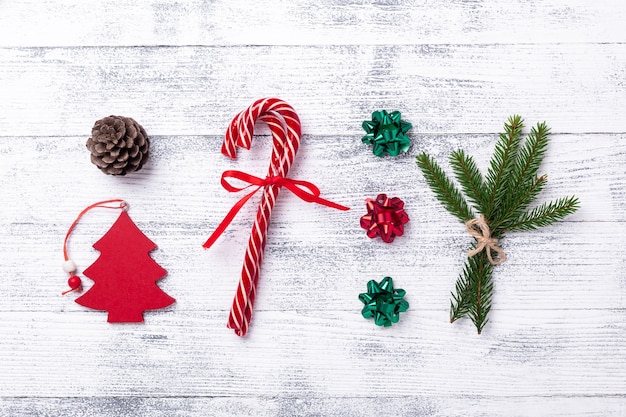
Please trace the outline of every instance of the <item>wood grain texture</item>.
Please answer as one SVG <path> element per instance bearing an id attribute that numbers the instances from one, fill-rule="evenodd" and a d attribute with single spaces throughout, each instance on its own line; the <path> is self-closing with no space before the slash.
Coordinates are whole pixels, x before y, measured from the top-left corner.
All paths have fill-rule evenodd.
<path id="1" fill-rule="evenodd" d="M 622 112 L 626 105 L 626 5 L 622 1 L 542 0 L 268 1 L 46 0 L 0 1 L 0 409 L 0 416 L 338 416 L 493 416 L 622 417 L 626 412 L 626 125 Z M 503 123 L 514 112 L 526 117 L 527 127 L 545 119 L 555 132 L 541 171 L 550 177 L 540 201 L 576 193 L 583 207 L 563 222 L 538 231 L 508 235 L 502 243 L 509 259 L 494 272 L 495 296 L 489 323 L 479 337 L 470 321 L 448 322 L 449 297 L 471 239 L 434 198 L 417 169 L 414 156 L 425 150 L 451 171 L 446 157 L 456 148 L 468 151 L 484 172 Z M 261 96 L 278 96 L 294 106 L 303 120 L 304 141 L 289 176 L 317 183 L 324 197 L 353 208 L 345 213 L 302 202 L 283 190 L 274 211 L 251 332 L 242 340 L 225 327 L 257 203 L 250 202 L 209 252 L 200 247 L 239 196 L 226 193 L 218 183 L 222 170 L 237 169 L 261 176 L 267 171 L 271 145 L 268 136 L 256 136 L 251 151 L 241 151 L 236 162 L 219 155 L 223 132 L 233 115 Z M 164 310 L 147 312 L 145 324 L 106 324 L 106 313 L 84 309 L 73 302 L 75 295 L 61 297 L 66 278 L 61 269 L 63 236 L 74 217 L 89 203 L 118 196 L 129 200 L 133 220 L 159 247 L 151 256 L 169 272 L 158 284 L 178 301 Z M 103 175 L 91 164 L 84 144 L 95 120 L 111 113 L 134 117 L 152 138 L 151 160 L 140 172 L 120 178 Z M 376 158 L 361 140 L 361 122 L 380 109 L 399 110 L 413 126 L 411 150 L 400 158 Z M 358 223 L 365 210 L 364 199 L 383 192 L 404 198 L 410 219 L 405 235 L 390 245 L 368 239 Z M 368 281 L 387 275 L 406 291 L 410 307 L 397 325 L 383 330 L 361 317 L 358 297 Z M 99 256 L 91 246 L 110 227 L 117 215 L 95 210 L 83 219 L 70 240 L 70 253 L 82 271 Z"/>
<path id="2" fill-rule="evenodd" d="M 626 17 L 621 0 L 522 0 L 513 2 L 505 0 L 431 0 L 383 1 L 360 0 L 346 2 L 342 0 L 301 1 L 281 0 L 258 0 L 252 5 L 246 0 L 201 0 L 166 2 L 157 0 L 142 0 L 86 1 L 82 0 L 42 1 L 3 1 L 3 23 L 0 27 L 0 46 L 112 46 L 157 45 L 265 45 L 376 44 L 537 43 L 625 42 L 626 36 L 621 26 Z"/>
<path id="3" fill-rule="evenodd" d="M 0 406 L 4 405 L 8 413 L 38 417 L 53 415 L 70 415 L 80 417 L 116 417 L 130 409 L 137 415 L 159 417 L 198 415 L 207 416 L 274 417 L 307 417 L 327 415 L 336 415 L 344 417 L 360 417 L 366 415 L 391 415 L 401 417 L 464 417 L 468 415 L 484 415 L 484 410 L 490 410 L 491 417 L 525 417 L 530 415 L 540 417 L 569 417 L 573 415 L 619 417 L 624 413 L 624 400 L 615 397 L 603 398 L 583 396 L 557 397 L 480 397 L 464 395 L 455 395 L 447 397 L 418 396 L 374 398 L 333 397 L 329 398 L 259 397 L 248 398 L 232 397 L 184 397 L 180 398 L 164 397 L 129 397 L 14 399 L 9 402 L 0 398 Z"/>
<path id="4" fill-rule="evenodd" d="M 4 364 L 0 379 L 4 396 L 64 397 L 139 396 L 153 397 L 186 396 L 285 396 L 301 398 L 329 397 L 452 396 L 456 394 L 484 396 L 589 396 L 593 386 L 593 396 L 623 396 L 624 369 L 626 358 L 626 326 L 624 310 L 573 310 L 531 311 L 510 309 L 495 312 L 492 320 L 479 337 L 471 325 L 451 325 L 447 320 L 448 310 L 430 311 L 410 309 L 397 326 L 383 329 L 362 318 L 357 307 L 348 312 L 335 311 L 329 306 L 320 311 L 256 311 L 250 335 L 242 340 L 225 327 L 227 312 L 206 312 L 160 311 L 151 313 L 144 324 L 111 325 L 97 312 L 0 313 L 0 329 L 3 335 L 4 353 L 12 359 Z M 78 357 L 69 358 L 61 352 L 76 352 Z M 390 376 L 397 382 L 385 381 Z"/>
<path id="5" fill-rule="evenodd" d="M 291 46 L 241 47 L 25 48 L 0 49 L 0 88 L 3 93 L 0 116 L 0 136 L 64 136 L 86 134 L 96 120 L 111 113 L 134 117 L 152 135 L 222 135 L 233 116 L 251 104 L 251 97 L 278 96 L 294 106 L 303 121 L 303 133 L 318 135 L 362 135 L 361 123 L 377 108 L 398 109 L 415 127 L 412 133 L 498 133 L 508 116 L 515 113 L 523 115 L 530 123 L 547 120 L 556 133 L 625 133 L 626 125 L 622 110 L 626 105 L 626 44 L 492 45 L 465 45 L 377 46 Z"/>

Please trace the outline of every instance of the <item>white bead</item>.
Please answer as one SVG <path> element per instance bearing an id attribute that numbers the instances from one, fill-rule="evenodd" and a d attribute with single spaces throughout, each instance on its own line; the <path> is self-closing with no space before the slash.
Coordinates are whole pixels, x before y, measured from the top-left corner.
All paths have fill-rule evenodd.
<path id="1" fill-rule="evenodd" d="M 76 267 L 75 263 L 71 260 L 66 260 L 62 265 L 63 270 L 68 273 L 70 273 L 75 272 L 77 268 Z"/>

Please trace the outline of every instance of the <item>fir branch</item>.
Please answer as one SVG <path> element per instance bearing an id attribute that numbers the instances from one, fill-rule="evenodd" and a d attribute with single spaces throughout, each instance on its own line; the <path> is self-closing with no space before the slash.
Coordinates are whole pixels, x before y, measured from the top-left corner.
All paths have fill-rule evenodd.
<path id="1" fill-rule="evenodd" d="M 477 329 L 478 334 L 481 334 L 482 330 L 488 321 L 487 316 L 490 311 L 493 292 L 493 286 L 492 277 L 493 267 L 488 260 L 484 251 L 472 258 L 468 258 L 468 262 L 472 267 L 473 272 L 470 276 L 470 282 L 471 286 L 469 292 L 472 297 L 469 308 L 468 315 Z"/>
<path id="2" fill-rule="evenodd" d="M 451 293 L 452 298 L 450 302 L 450 324 L 461 318 L 467 315 L 469 311 L 470 299 L 469 293 L 470 289 L 470 277 L 472 273 L 468 264 L 466 262 L 463 272 L 459 277 L 455 285 L 456 293 Z"/>
<path id="3" fill-rule="evenodd" d="M 492 227 L 495 231 L 500 224 L 506 229 L 509 224 L 521 216 L 524 211 L 537 196 L 547 181 L 547 176 L 535 177 L 545 154 L 549 142 L 548 138 L 550 130 L 544 122 L 532 128 L 524 144 L 519 150 L 515 163 L 511 170 L 508 187 L 509 192 L 504 196 L 499 208 L 492 217 L 497 220 Z"/>
<path id="4" fill-rule="evenodd" d="M 511 224 L 508 228 L 509 231 L 526 230 L 535 230 L 541 227 L 547 226 L 561 220 L 568 215 L 574 213 L 579 207 L 579 200 L 574 195 L 556 200 L 555 202 L 544 203 L 528 213 L 524 213 L 519 219 Z"/>
<path id="5" fill-rule="evenodd" d="M 512 193 L 507 199 L 506 207 L 501 214 L 498 220 L 492 223 L 492 234 L 497 238 L 501 236 L 504 231 L 510 230 L 512 224 L 516 223 L 520 216 L 524 215 L 524 210 L 534 201 L 543 188 L 547 181 L 547 175 L 544 175 L 529 182 L 523 186 L 518 188 L 519 194 Z"/>
<path id="6" fill-rule="evenodd" d="M 576 211 L 579 207 L 579 200 L 574 196 L 559 199 L 554 202 L 545 203 L 528 212 L 527 208 L 537 197 L 547 183 L 547 175 L 536 176 L 547 148 L 550 130 L 544 122 L 532 129 L 523 145 L 521 141 L 522 119 L 518 116 L 512 116 L 505 125 L 505 133 L 501 134 L 492 157 L 486 180 L 482 176 L 473 159 L 461 150 L 452 153 L 450 161 L 456 178 L 465 194 L 476 210 L 480 211 L 487 219 L 493 238 L 502 239 L 505 231 L 532 230 L 549 225 Z M 493 267 L 484 251 L 467 260 L 463 272 L 457 280 L 450 304 L 450 317 L 451 323 L 468 315 L 480 333 L 488 321 L 493 292 L 492 272 Z M 463 222 L 473 219 L 474 215 L 461 193 L 432 158 L 424 153 L 417 157 L 417 162 L 430 186 L 444 206 Z"/>
<path id="7" fill-rule="evenodd" d="M 505 133 L 501 134 L 490 163 L 486 183 L 486 190 L 488 197 L 487 210 L 483 213 L 488 220 L 492 220 L 496 209 L 501 203 L 504 196 L 506 196 L 509 177 L 511 169 L 514 165 L 521 140 L 521 133 L 523 126 L 523 120 L 520 116 L 516 115 L 510 117 L 505 125 Z"/>
<path id="8" fill-rule="evenodd" d="M 447 176 L 435 160 L 425 153 L 423 153 L 417 156 L 417 163 L 423 174 L 429 186 L 435 194 L 437 198 L 448 211 L 464 223 L 474 218 L 474 215 L 461 193 Z"/>
<path id="9" fill-rule="evenodd" d="M 463 191 L 467 197 L 472 203 L 475 209 L 482 213 L 487 209 L 488 205 L 483 178 L 472 157 L 465 154 L 464 150 L 457 150 L 452 153 L 450 157 L 450 163 L 454 171 L 455 177 L 461 186 Z"/>
<path id="10" fill-rule="evenodd" d="M 519 150 L 511 175 L 511 189 L 515 190 L 521 185 L 534 179 L 545 155 L 549 141 L 550 130 L 544 122 L 536 124 L 537 126 L 532 128 L 523 146 Z"/>
<path id="11" fill-rule="evenodd" d="M 491 303 L 493 292 L 493 285 L 492 278 L 493 266 L 489 263 L 485 251 L 473 257 L 467 259 L 463 272 L 456 281 L 456 294 L 452 294 L 450 317 L 451 323 L 465 316 L 469 316 L 476 327 L 479 335 L 488 321 L 487 317 L 491 307 Z"/>

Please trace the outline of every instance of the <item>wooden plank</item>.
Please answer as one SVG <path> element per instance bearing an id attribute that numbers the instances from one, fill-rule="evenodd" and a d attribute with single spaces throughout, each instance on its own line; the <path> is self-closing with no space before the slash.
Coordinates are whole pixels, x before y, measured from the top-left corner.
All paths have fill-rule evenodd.
<path id="1" fill-rule="evenodd" d="M 237 47 L 36 48 L 0 49 L 0 91 L 0 136 L 71 136 L 88 134 L 95 120 L 109 114 L 120 114 L 134 117 L 153 135 L 221 135 L 234 115 L 260 97 L 277 96 L 291 103 L 299 113 L 305 133 L 317 135 L 360 135 L 362 121 L 381 108 L 402 110 L 404 118 L 414 124 L 413 135 L 417 137 L 427 133 L 498 133 L 509 114 L 522 114 L 531 124 L 546 119 L 555 133 L 626 133 L 626 122 L 620 110 L 626 106 L 626 84 L 622 82 L 626 69 L 626 44 L 562 45 L 484 45 Z"/>
<path id="2" fill-rule="evenodd" d="M 61 299 L 66 279 L 59 266 L 62 261 L 62 241 L 70 223 L 83 207 L 100 200 L 122 196 L 130 201 L 132 218 L 161 248 L 152 255 L 171 274 L 159 284 L 179 301 L 173 311 L 228 310 L 232 299 L 256 207 L 255 200 L 245 207 L 216 245 L 208 252 L 200 246 L 239 197 L 225 192 L 218 183 L 222 171 L 233 168 L 263 176 L 271 147 L 267 137 L 256 137 L 252 151 L 240 153 L 240 159 L 235 162 L 219 155 L 220 137 L 153 137 L 152 161 L 139 172 L 125 177 L 104 176 L 90 163 L 83 138 L 0 138 L 0 177 L 5 178 L 4 202 L 0 210 L 0 252 L 13 254 L 2 262 L 6 279 L 0 281 L 0 293 L 5 294 L 0 311 L 84 311 L 68 297 Z M 434 198 L 415 166 L 414 155 L 424 149 L 443 161 L 455 147 L 464 146 L 485 169 L 496 135 L 452 135 L 421 138 L 406 156 L 394 160 L 377 158 L 355 137 L 306 137 L 291 177 L 315 181 L 325 197 L 354 208 L 346 213 L 304 203 L 286 192 L 281 193 L 272 221 L 257 308 L 263 310 L 317 310 L 326 305 L 349 312 L 360 309 L 356 295 L 364 290 L 366 281 L 390 275 L 415 298 L 415 308 L 440 310 L 448 307 L 449 293 L 460 271 L 471 239 Z M 626 307 L 623 291 L 626 264 L 623 259 L 626 231 L 624 181 L 624 135 L 555 135 L 542 171 L 550 173 L 550 181 L 541 201 L 576 193 L 582 201 L 581 211 L 560 224 L 538 231 L 510 235 L 502 244 L 510 259 L 497 270 L 494 309 L 597 309 Z M 406 234 L 391 245 L 368 239 L 358 223 L 365 211 L 363 199 L 383 192 L 403 198 L 412 221 L 407 225 Z M 94 211 L 84 218 L 70 240 L 70 254 L 83 270 L 99 256 L 90 246 L 105 233 L 117 216 L 109 211 Z M 341 291 L 324 291 L 341 283 Z M 26 292 L 22 282 L 32 283 Z"/>
<path id="3" fill-rule="evenodd" d="M 279 0 L 258 0 L 252 6 L 249 2 L 233 0 L 169 2 L 146 0 L 83 1 L 79 0 L 45 1 L 22 0 L 1 2 L 0 46 L 185 45 L 383 44 L 454 43 L 536 43 L 625 42 L 626 38 L 621 26 L 626 16 L 620 0 L 587 1 L 583 0 L 528 0 L 512 2 L 506 0 L 464 1 L 449 0 L 435 1 L 424 0 L 398 1 L 360 1 L 347 3 L 341 0 L 299 1 Z"/>
<path id="4" fill-rule="evenodd" d="M 417 237 L 412 231 L 403 242 L 385 248 L 380 242 L 367 242 L 361 232 L 351 229 L 332 243 L 324 244 L 323 237 L 307 238 L 314 230 L 311 224 L 293 222 L 277 222 L 269 236 L 256 310 L 319 310 L 328 307 L 344 311 L 359 311 L 362 307 L 357 298 L 358 294 L 366 291 L 366 281 L 392 275 L 397 286 L 405 289 L 418 310 L 448 309 L 451 290 L 462 267 L 470 242 L 460 229 L 441 223 L 431 223 L 424 226 L 429 231 Z M 622 254 L 626 249 L 623 238 L 626 228 L 623 223 L 604 223 L 588 224 L 574 223 L 527 235 L 508 238 L 503 245 L 510 259 L 494 273 L 495 290 L 493 310 L 587 309 L 626 308 L 623 291 L 626 268 Z M 237 228 L 214 249 L 205 252 L 200 246 L 204 239 L 201 232 L 189 233 L 195 224 L 149 226 L 144 222 L 138 224 L 160 247 L 152 257 L 170 273 L 158 285 L 179 301 L 169 311 L 226 311 L 230 308 L 241 269 L 249 226 Z M 17 225 L 0 245 L 0 249 L 14 255 L 2 264 L 6 278 L 0 282 L 0 289 L 6 298 L 0 306 L 0 311 L 84 311 L 83 307 L 73 303 L 74 295 L 61 297 L 60 292 L 67 289 L 66 276 L 61 270 L 63 231 L 36 224 L 28 226 Z M 81 271 L 95 261 L 99 254 L 90 247 L 114 221 L 112 217 L 109 223 L 87 224 L 73 237 L 70 253 Z M 15 253 L 16 242 L 37 235 L 37 243 L 19 244 Z M 87 289 L 92 285 L 90 279 L 83 279 Z M 99 231 L 84 235 L 84 229 Z"/>
<path id="5" fill-rule="evenodd" d="M 445 396 L 419 396 L 382 398 L 284 397 L 254 397 L 250 398 L 230 397 L 179 397 L 100 397 L 78 398 L 0 398 L 0 410 L 4 410 L 7 415 L 40 417 L 52 415 L 76 415 L 77 411 L 81 417 L 117 417 L 121 415 L 139 415 L 147 417 L 195 416 L 282 417 L 316 416 L 359 417 L 366 415 L 391 415 L 401 417 L 465 417 L 469 415 L 488 415 L 494 417 L 526 417 L 531 415 L 535 417 L 586 417 L 591 416 L 622 417 L 626 406 L 626 400 L 622 397 L 557 396 L 547 397 L 479 397 L 463 395 Z"/>
<path id="6" fill-rule="evenodd" d="M 0 332 L 3 336 L 0 360 L 0 382 L 4 397 L 78 397 L 138 396 L 147 397 L 212 396 L 349 397 L 430 396 L 447 397 L 455 395 L 495 397 L 562 396 L 615 396 L 623 398 L 626 373 L 626 323 L 623 310 L 586 310 L 496 311 L 492 322 L 479 337 L 471 327 L 446 324 L 447 311 L 409 310 L 400 322 L 391 328 L 381 328 L 363 319 L 358 311 L 338 313 L 329 305 L 317 311 L 256 312 L 254 328 L 245 339 L 240 339 L 224 326 L 224 312 L 153 312 L 145 324 L 111 325 L 98 313 L 0 312 Z"/>
<path id="7" fill-rule="evenodd" d="M 122 177 L 103 175 L 90 161 L 86 134 L 81 137 L 0 137 L 0 177 L 5 179 L 4 197 L 12 203 L 2 206 L 0 224 L 29 223 L 64 226 L 78 209 L 95 201 L 123 195 L 139 207 L 132 215 L 142 221 L 165 224 L 207 223 L 206 230 L 217 225 L 222 217 L 240 196 L 228 193 L 220 186 L 220 176 L 226 169 L 239 169 L 261 177 L 267 172 L 272 143 L 266 136 L 256 136 L 251 151 L 240 150 L 235 161 L 220 154 L 222 136 L 152 136 L 150 159 L 141 171 Z M 282 193 L 278 203 L 279 215 L 273 220 L 281 222 L 281 216 L 289 216 L 283 221 L 316 222 L 328 219 L 333 228 L 340 220 L 360 218 L 365 198 L 381 193 L 393 194 L 407 200 L 415 218 L 425 216 L 421 223 L 442 222 L 456 225 L 455 220 L 438 204 L 414 162 L 417 153 L 426 152 L 436 158 L 448 173 L 452 173 L 447 160 L 452 151 L 460 148 L 473 155 L 479 168 L 485 173 L 498 138 L 496 134 L 484 135 L 415 135 L 408 153 L 396 158 L 379 158 L 374 156 L 369 145 L 362 144 L 359 136 L 305 136 L 289 176 L 314 182 L 320 187 L 325 197 L 353 208 L 351 212 L 340 212 L 312 205 L 304 205 L 288 193 Z M 581 209 L 565 221 L 609 222 L 626 221 L 626 214 L 623 209 L 626 204 L 626 134 L 553 135 L 540 173 L 548 174 L 549 180 L 538 201 L 544 201 L 576 193 L 581 201 Z M 257 209 L 251 204 L 239 214 L 237 223 L 247 227 Z M 311 218 L 301 218 L 302 209 L 310 211 Z M 154 200 L 155 189 L 162 193 L 162 198 Z M 40 210 L 40 201 L 46 201 L 48 206 Z"/>

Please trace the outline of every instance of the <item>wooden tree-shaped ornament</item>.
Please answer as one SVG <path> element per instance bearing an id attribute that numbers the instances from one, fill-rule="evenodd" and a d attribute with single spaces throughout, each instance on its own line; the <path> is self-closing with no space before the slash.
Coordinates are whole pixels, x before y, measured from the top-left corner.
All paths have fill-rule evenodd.
<path id="1" fill-rule="evenodd" d="M 83 295 L 76 299 L 77 303 L 89 308 L 108 311 L 108 322 L 143 322 L 143 311 L 164 308 L 174 303 L 175 299 L 166 294 L 157 286 L 156 282 L 167 274 L 166 270 L 161 267 L 150 257 L 149 252 L 157 247 L 149 238 L 145 236 L 124 210 L 111 228 L 93 247 L 101 253 L 100 257 L 90 266 L 83 273 L 94 281 L 93 287 Z"/>

